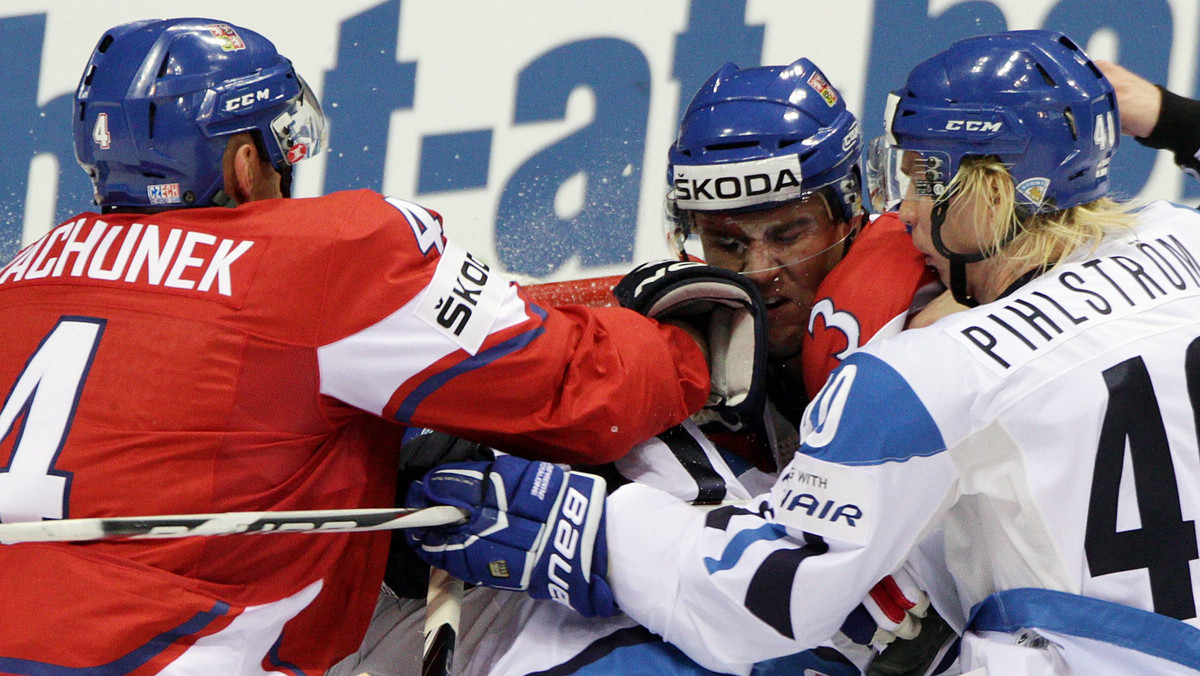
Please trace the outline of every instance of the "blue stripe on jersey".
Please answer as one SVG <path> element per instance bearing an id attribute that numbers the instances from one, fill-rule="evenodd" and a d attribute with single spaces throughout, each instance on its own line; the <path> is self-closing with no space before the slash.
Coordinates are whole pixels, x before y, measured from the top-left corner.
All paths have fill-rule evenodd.
<path id="1" fill-rule="evenodd" d="M 934 455 L 947 449 L 941 433 L 924 405 L 903 377 L 884 361 L 872 355 L 856 352 L 847 358 L 831 375 L 806 412 L 813 431 L 806 434 L 802 452 L 824 460 L 849 465 L 872 465 Z M 830 430 L 836 430 L 830 439 L 826 436 Z"/>
<path id="2" fill-rule="evenodd" d="M 1042 589 L 1023 588 L 998 592 L 988 597 L 973 609 L 968 629 L 972 630 L 1011 633 L 1027 628 L 1043 629 L 1063 634 L 1105 642 L 1200 670 L 1200 629 L 1169 617 L 1129 606 L 1084 596 Z"/>
<path id="3" fill-rule="evenodd" d="M 789 676 L 808 675 L 839 676 L 860 676 L 861 672 L 849 659 L 833 648 L 823 646 L 793 655 L 756 663 L 751 672 L 751 676 Z"/>
<path id="4" fill-rule="evenodd" d="M 709 557 L 705 557 L 704 561 L 707 571 L 711 574 L 732 568 L 736 565 L 747 548 L 758 541 L 771 541 L 784 538 L 787 534 L 783 526 L 773 523 L 767 523 L 757 528 L 739 532 L 729 541 L 719 560 Z"/>
<path id="5" fill-rule="evenodd" d="M 279 655 L 279 649 L 283 640 L 283 634 L 281 633 L 267 655 L 267 660 L 270 665 L 278 670 L 282 670 L 292 676 L 306 676 L 305 672 L 297 666 L 289 662 L 283 661 Z"/>
<path id="6" fill-rule="evenodd" d="M 634 626 L 618 630 L 595 641 L 566 662 L 542 671 L 532 672 L 527 676 L 611 676 L 615 674 L 655 674 L 661 676 L 720 676 L 722 675 L 698 665 L 677 648 L 641 626 Z M 801 674 L 822 674 L 828 676 L 860 676 L 861 672 L 842 654 L 830 647 L 822 647 L 797 654 L 754 664 L 751 676 L 795 676 Z"/>
<path id="7" fill-rule="evenodd" d="M 151 639 L 140 647 L 121 657 L 107 664 L 88 667 L 70 667 L 24 659 L 5 657 L 0 657 L 0 672 L 22 676 L 120 676 L 136 670 L 175 644 L 179 639 L 190 636 L 202 630 L 215 620 L 229 612 L 230 608 L 229 604 L 222 602 L 216 602 L 210 611 L 197 613 L 191 618 L 178 626 Z"/>
<path id="8" fill-rule="evenodd" d="M 407 424 L 418 406 L 430 395 L 454 377 L 486 365 L 523 348 L 529 344 L 544 332 L 543 324 L 547 316 L 546 311 L 535 304 L 529 304 L 529 308 L 542 320 L 537 327 L 522 333 L 464 360 L 440 373 L 433 375 L 418 386 L 404 399 L 394 416 L 395 420 Z"/>
<path id="9" fill-rule="evenodd" d="M 714 673 L 695 664 L 675 647 L 662 641 L 660 637 L 639 625 L 617 630 L 594 641 L 566 662 L 542 671 L 532 672 L 527 676 L 574 676 L 634 673 L 653 673 L 674 676 L 710 676 Z"/>

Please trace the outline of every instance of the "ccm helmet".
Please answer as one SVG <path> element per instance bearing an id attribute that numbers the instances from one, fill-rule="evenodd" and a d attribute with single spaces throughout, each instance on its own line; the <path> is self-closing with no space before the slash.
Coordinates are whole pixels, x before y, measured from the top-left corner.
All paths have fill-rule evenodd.
<path id="1" fill-rule="evenodd" d="M 893 207 L 911 188 L 913 197 L 935 199 L 931 229 L 933 244 L 951 263 L 951 288 L 960 303 L 975 304 L 965 291 L 965 264 L 983 260 L 989 253 L 950 251 L 940 235 L 954 179 L 965 156 L 994 156 L 1008 168 L 1014 182 L 1017 214 L 1022 221 L 1038 213 L 1051 213 L 1095 200 L 1108 194 L 1110 160 L 1119 141 L 1119 120 L 1113 87 L 1082 50 L 1062 33 L 1039 30 L 1007 32 L 964 39 L 913 68 L 904 87 L 890 93 L 885 114 L 885 136 L 872 141 L 867 167 L 874 206 Z M 1006 234 L 1015 237 L 1017 228 Z"/>
<path id="2" fill-rule="evenodd" d="M 1025 215 L 1058 211 L 1097 199 L 1108 193 L 1109 162 L 1119 141 L 1119 120 L 1113 87 L 1076 43 L 1059 32 L 1027 29 L 964 39 L 913 68 L 904 87 L 890 93 L 885 114 L 885 136 L 873 142 L 870 170 L 890 168 L 894 175 L 899 163 L 883 160 L 876 162 L 877 154 L 888 147 L 937 158 L 936 171 L 928 175 L 927 191 L 936 198 L 954 177 L 964 156 L 995 156 L 1008 167 L 1015 184 L 1019 207 Z M 896 176 L 871 176 L 871 186 L 890 207 L 903 195 L 896 194 Z"/>
<path id="3" fill-rule="evenodd" d="M 281 175 L 284 194 L 289 194 L 291 165 L 320 152 L 325 145 L 326 121 L 313 92 L 269 40 L 252 31 L 210 18 L 136 21 L 112 28 L 100 39 L 86 67 L 75 96 L 73 130 L 76 159 L 93 181 L 96 203 L 106 211 L 118 208 L 158 209 L 232 204 L 223 191 L 222 158 L 229 135 L 252 131 L 261 152 Z"/>
<path id="4" fill-rule="evenodd" d="M 860 126 L 840 95 L 817 66 L 804 57 L 786 66 L 769 66 L 740 69 L 732 63 L 724 65 L 701 87 L 684 113 L 677 138 L 668 153 L 668 238 L 676 252 L 682 254 L 684 241 L 691 233 L 690 213 L 698 211 L 736 212 L 760 210 L 819 195 L 825 199 L 835 222 L 849 221 L 862 213 L 859 159 L 862 143 Z"/>

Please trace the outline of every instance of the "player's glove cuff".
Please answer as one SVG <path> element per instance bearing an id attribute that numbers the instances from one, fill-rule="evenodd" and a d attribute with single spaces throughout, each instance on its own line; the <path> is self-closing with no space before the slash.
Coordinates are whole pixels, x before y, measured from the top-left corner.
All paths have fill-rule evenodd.
<path id="1" fill-rule="evenodd" d="M 456 463 L 433 470 L 409 491 L 407 505 L 415 508 L 447 503 L 465 509 L 470 515 L 465 525 L 406 530 L 406 536 L 423 560 L 467 582 L 498 588 L 529 592 L 532 597 L 557 600 L 586 616 L 615 614 L 616 606 L 604 576 L 607 572 L 607 552 L 604 525 L 605 480 L 588 474 L 566 471 L 550 463 L 530 461 L 503 454 L 492 463 Z"/>
<path id="2" fill-rule="evenodd" d="M 716 412 L 735 428 L 743 421 L 760 418 L 764 399 L 764 386 L 766 363 L 766 316 L 758 290 L 747 277 L 727 270 L 699 263 L 664 260 L 642 264 L 625 276 L 613 290 L 620 305 L 660 321 L 684 322 L 696 329 L 707 341 L 712 388 L 707 408 Z"/>

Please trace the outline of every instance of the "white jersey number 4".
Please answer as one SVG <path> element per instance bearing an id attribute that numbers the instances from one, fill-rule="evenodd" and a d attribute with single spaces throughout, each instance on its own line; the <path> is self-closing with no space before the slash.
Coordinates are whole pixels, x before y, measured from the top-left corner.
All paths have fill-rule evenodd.
<path id="1" fill-rule="evenodd" d="M 18 377 L 0 410 L 0 443 L 15 435 L 7 467 L 0 468 L 0 522 L 26 521 L 63 518 L 67 510 L 70 473 L 56 470 L 54 466 L 66 440 L 92 360 L 105 326 L 105 320 L 83 317 L 63 317 L 42 341 Z"/>
<path id="2" fill-rule="evenodd" d="M 1189 563 L 1199 557 L 1194 522 L 1183 520 L 1177 480 L 1164 423 L 1148 369 L 1142 357 L 1134 357 L 1103 371 L 1109 397 L 1097 451 L 1086 526 L 1085 547 L 1090 573 L 1095 576 L 1131 570 L 1147 569 L 1154 612 L 1181 620 L 1197 617 Z M 1134 479 L 1137 509 L 1141 525 L 1137 529 L 1117 531 L 1118 499 L 1127 441 Z M 1200 437 L 1200 338 L 1187 348 L 1185 363 L 1191 407 Z"/>

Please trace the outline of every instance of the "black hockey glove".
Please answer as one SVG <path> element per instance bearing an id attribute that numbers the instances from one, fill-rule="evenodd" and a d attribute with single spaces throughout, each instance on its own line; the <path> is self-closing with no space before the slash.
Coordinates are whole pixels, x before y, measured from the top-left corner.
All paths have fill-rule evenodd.
<path id="1" fill-rule="evenodd" d="M 613 290 L 620 305 L 660 321 L 690 326 L 706 339 L 712 388 L 706 408 L 720 416 L 731 428 L 738 429 L 744 422 L 761 417 L 764 400 L 764 386 L 766 363 L 766 317 L 757 288 L 744 276 L 727 270 L 699 263 L 664 260 L 642 264 L 625 276 Z"/>
<path id="2" fill-rule="evenodd" d="M 428 430 L 403 444 L 400 461 L 400 473 L 397 484 L 396 505 L 403 505 L 410 485 L 416 481 L 420 481 L 429 470 L 451 462 L 474 461 L 491 461 L 495 457 L 490 448 L 443 432 Z M 395 530 L 392 534 L 384 582 L 399 597 L 405 598 L 426 599 L 430 567 L 416 555 L 406 541 L 402 530 Z"/>
<path id="3" fill-rule="evenodd" d="M 926 614 L 921 618 L 916 635 L 906 638 L 898 637 L 886 646 L 871 662 L 866 672 L 867 676 L 924 676 L 933 666 L 936 659 L 944 654 L 944 649 L 949 643 L 957 638 L 955 632 L 930 604 Z"/>

